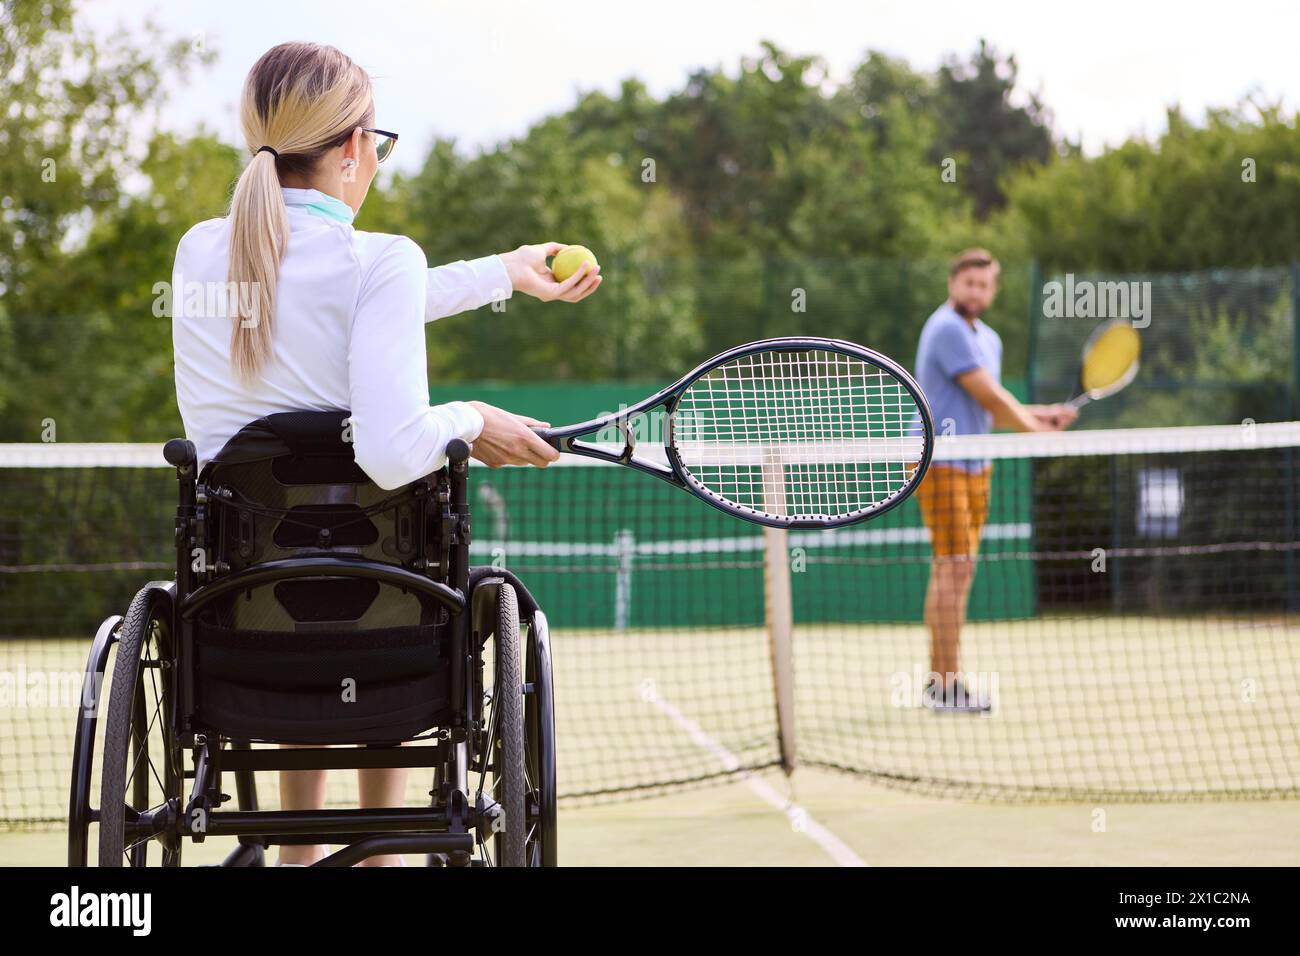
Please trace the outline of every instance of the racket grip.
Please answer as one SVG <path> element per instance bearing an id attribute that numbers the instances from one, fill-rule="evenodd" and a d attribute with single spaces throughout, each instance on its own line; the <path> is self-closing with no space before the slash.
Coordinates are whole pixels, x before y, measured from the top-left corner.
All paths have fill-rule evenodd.
<path id="1" fill-rule="evenodd" d="M 560 443 L 560 439 L 554 436 L 552 429 L 538 426 L 533 426 L 532 431 L 545 442 L 552 447 L 562 451 L 564 450 Z"/>

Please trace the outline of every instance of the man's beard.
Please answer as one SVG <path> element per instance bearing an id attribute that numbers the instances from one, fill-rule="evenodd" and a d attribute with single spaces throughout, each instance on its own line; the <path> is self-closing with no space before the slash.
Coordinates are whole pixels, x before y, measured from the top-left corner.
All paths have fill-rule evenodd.
<path id="1" fill-rule="evenodd" d="M 969 307 L 963 302 L 958 301 L 954 303 L 954 310 L 963 318 L 969 319 L 978 317 L 979 313 Z"/>

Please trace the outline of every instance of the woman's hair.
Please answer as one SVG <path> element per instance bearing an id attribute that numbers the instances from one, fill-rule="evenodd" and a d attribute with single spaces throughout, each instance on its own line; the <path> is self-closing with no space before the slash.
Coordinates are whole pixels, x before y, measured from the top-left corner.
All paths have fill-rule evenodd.
<path id="1" fill-rule="evenodd" d="M 290 230 L 279 178 L 281 174 L 310 176 L 326 151 L 345 142 L 358 126 L 373 126 L 373 96 L 369 75 L 335 47 L 303 42 L 276 45 L 253 65 L 244 84 L 240 109 L 241 126 L 252 158 L 235 187 L 230 207 L 229 282 L 235 301 L 231 354 L 233 370 L 245 382 L 253 381 L 271 352 L 273 318 L 279 266 L 286 249 Z M 260 150 L 265 145 L 276 152 Z"/>

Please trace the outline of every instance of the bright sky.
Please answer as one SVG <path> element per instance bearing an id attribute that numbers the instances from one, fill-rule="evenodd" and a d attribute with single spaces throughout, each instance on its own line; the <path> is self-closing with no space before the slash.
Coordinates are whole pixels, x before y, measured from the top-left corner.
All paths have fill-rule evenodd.
<path id="1" fill-rule="evenodd" d="M 1300 86 L 1300 56 L 1295 49 L 1300 5 L 1280 0 L 1235 4 L 1191 1 L 1161 4 L 1108 0 L 1063 5 L 1015 0 L 980 4 L 964 0 L 600 0 L 587 4 L 540 0 L 315 0 L 309 3 L 274 0 L 93 0 L 82 13 L 97 29 L 137 25 L 146 9 L 172 35 L 192 37 L 218 51 L 220 61 L 187 87 L 175 91 L 162 116 L 165 126 L 187 131 L 203 121 L 232 143 L 241 142 L 234 110 L 244 75 L 259 55 L 278 42 L 301 38 L 336 45 L 375 76 L 380 126 L 404 136 L 392 162 L 409 169 L 418 165 L 435 134 L 456 138 L 463 147 L 489 146 L 574 103 L 579 91 L 598 89 L 614 94 L 621 79 L 636 75 L 657 97 L 679 88 L 692 68 L 721 66 L 735 76 L 741 56 L 753 55 L 764 38 L 796 54 L 821 54 L 837 80 L 846 76 L 869 47 L 905 58 L 917 69 L 933 69 L 951 52 L 968 58 L 982 36 L 1019 59 L 1022 87 L 1039 91 L 1056 114 L 1056 132 L 1082 138 L 1089 153 L 1134 134 L 1156 135 L 1163 128 L 1165 107 L 1177 102 L 1198 119 L 1206 106 L 1229 105 L 1253 90 L 1296 107 L 1290 92 Z"/>

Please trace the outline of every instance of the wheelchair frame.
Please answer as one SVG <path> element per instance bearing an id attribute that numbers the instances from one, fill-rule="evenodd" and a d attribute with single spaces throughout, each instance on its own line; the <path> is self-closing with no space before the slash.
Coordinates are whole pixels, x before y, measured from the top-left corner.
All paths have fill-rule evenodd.
<path id="1" fill-rule="evenodd" d="M 437 474 L 432 498 L 436 567 L 447 583 L 394 564 L 357 556 L 323 554 L 272 560 L 200 581 L 191 565 L 194 549 L 205 547 L 209 505 L 196 473 L 197 457 L 193 443 L 175 438 L 163 451 L 179 479 L 175 579 L 142 587 L 126 616 L 115 615 L 102 622 L 91 645 L 76 733 L 69 810 L 69 866 L 87 866 L 90 850 L 89 824 L 100 823 L 102 844 L 106 822 L 120 823 L 125 844 L 116 861 L 101 848 L 98 865 L 146 865 L 150 843 L 161 845 L 163 866 L 179 865 L 183 841 L 203 842 L 209 836 L 237 836 L 239 843 L 221 866 L 264 865 L 264 850 L 272 844 L 341 844 L 316 866 L 350 866 L 374 854 L 426 853 L 428 865 L 556 865 L 556 791 L 553 681 L 546 616 L 517 577 L 507 570 L 469 565 L 468 445 L 457 439 L 448 449 L 448 467 Z M 432 746 L 405 747 L 401 743 L 253 749 L 248 741 L 208 730 L 194 719 L 195 616 L 217 599 L 254 586 L 305 577 L 362 578 L 402 588 L 428 598 L 448 612 L 452 719 L 431 736 Z M 102 702 L 125 712 L 122 694 L 132 694 L 129 756 L 149 747 L 147 716 L 143 711 L 142 671 L 154 671 L 166 689 L 164 801 L 156 806 L 132 806 L 124 791 L 122 819 L 105 816 L 108 783 L 101 788 L 101 807 L 91 807 L 97 718 Z M 255 771 L 364 768 L 432 768 L 430 807 L 264 811 L 258 808 Z M 522 607 L 528 634 L 523 672 L 524 820 L 522 828 L 482 786 L 489 772 L 500 786 L 503 759 L 497 750 L 498 694 L 494 685 L 491 706 L 485 707 L 482 652 L 489 637 L 500 642 L 503 632 L 521 633 L 516 600 Z M 118 646 L 118 668 L 132 667 L 105 692 L 104 679 L 113 647 Z M 224 773 L 234 775 L 238 810 L 220 809 L 231 797 L 221 791 Z M 148 793 L 149 781 L 130 776 L 136 798 Z M 149 658 L 144 646 L 155 637 L 160 645 L 157 659 Z M 470 771 L 479 772 L 479 792 L 470 792 Z M 500 650 L 494 645 L 494 684 L 498 682 Z M 112 754 L 105 754 L 103 774 L 110 774 Z M 184 770 L 185 750 L 192 754 L 192 769 Z M 140 654 L 139 660 L 122 662 L 122 653 Z"/>

